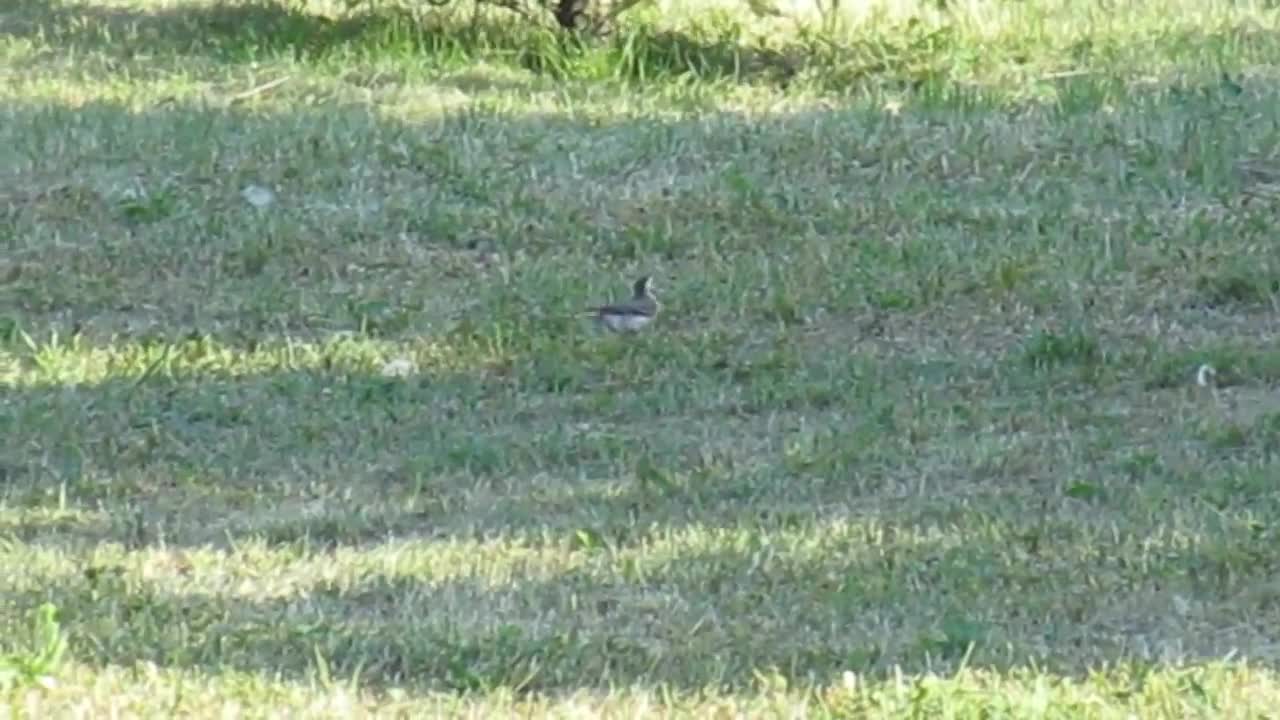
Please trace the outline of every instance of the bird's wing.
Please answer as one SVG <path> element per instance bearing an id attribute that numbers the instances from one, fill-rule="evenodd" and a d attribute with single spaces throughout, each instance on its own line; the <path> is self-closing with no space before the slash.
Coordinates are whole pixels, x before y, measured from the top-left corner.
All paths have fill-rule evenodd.
<path id="1" fill-rule="evenodd" d="M 588 312 L 594 313 L 629 316 L 645 316 L 654 314 L 649 309 L 638 305 L 626 303 L 618 303 L 590 308 Z"/>

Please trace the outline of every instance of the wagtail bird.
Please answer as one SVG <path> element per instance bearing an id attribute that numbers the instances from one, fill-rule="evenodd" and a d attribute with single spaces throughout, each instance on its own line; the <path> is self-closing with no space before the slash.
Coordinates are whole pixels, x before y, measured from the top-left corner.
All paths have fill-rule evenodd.
<path id="1" fill-rule="evenodd" d="M 595 307 L 588 310 L 600 324 L 614 332 L 632 332 L 640 330 L 651 323 L 657 315 L 660 306 L 651 291 L 651 277 L 643 276 L 634 282 L 632 298 L 623 302 Z"/>

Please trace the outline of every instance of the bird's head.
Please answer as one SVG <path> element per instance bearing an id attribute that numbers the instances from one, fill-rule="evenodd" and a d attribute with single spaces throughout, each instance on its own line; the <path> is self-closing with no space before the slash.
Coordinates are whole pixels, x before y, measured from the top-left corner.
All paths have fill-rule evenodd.
<path id="1" fill-rule="evenodd" d="M 644 297 L 650 295 L 653 289 L 652 277 L 646 275 L 637 279 L 634 285 L 634 294 L 636 298 Z"/>

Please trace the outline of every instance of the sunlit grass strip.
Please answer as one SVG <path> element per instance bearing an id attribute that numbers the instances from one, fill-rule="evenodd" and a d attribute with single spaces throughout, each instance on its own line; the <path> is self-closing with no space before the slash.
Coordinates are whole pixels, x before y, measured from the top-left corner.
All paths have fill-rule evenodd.
<path id="1" fill-rule="evenodd" d="M 177 342 L 123 342 L 114 345 L 92 346 L 80 342 L 78 338 L 62 339 L 55 337 L 41 343 L 27 337 L 19 349 L 0 350 L 0 385 L 27 387 L 53 384 L 95 384 L 111 379 L 142 381 L 153 377 L 174 378 L 197 377 L 238 377 L 286 371 L 360 372 L 395 376 L 425 372 L 445 372 L 478 368 L 505 360 L 503 349 L 470 341 L 451 342 L 425 339 L 408 342 L 393 342 L 348 335 L 336 335 L 322 341 L 277 341 L 252 347 L 238 347 L 208 336 Z"/>
<path id="2" fill-rule="evenodd" d="M 1131 718 L 1260 718 L 1280 700 L 1280 681 L 1273 671 L 1238 661 L 1208 663 L 1156 670 L 1127 665 L 1098 671 L 1079 679 L 1029 670 L 1005 674 L 971 667 L 951 677 L 904 675 L 873 682 L 852 674 L 829 679 L 816 688 L 796 688 L 774 673 L 762 672 L 751 691 L 729 692 L 711 687 L 695 691 L 661 687 L 622 686 L 606 691 L 579 691 L 553 696 L 518 694 L 503 689 L 465 696 L 374 686 L 358 676 L 333 676 L 317 661 L 308 680 L 269 679 L 259 674 L 228 669 L 213 675 L 146 664 L 130 667 L 65 664 L 54 688 L 10 694 L 7 707 L 19 717 L 60 717 L 76 711 L 95 714 L 148 715 L 162 707 L 188 718 L 220 718 L 244 713 L 247 705 L 316 718 L 391 718 L 409 715 L 464 718 L 540 717 L 557 718 L 606 717 L 668 717 L 867 718 L 871 720 L 908 717 L 973 718 L 1068 718 L 1084 720 L 1127 720 Z"/>
<path id="3" fill-rule="evenodd" d="M 11 592 L 22 593 L 85 581 L 86 569 L 92 574 L 108 569 L 125 583 L 143 584 L 176 597 L 209 596 L 255 600 L 294 596 L 306 599 L 318 586 L 345 595 L 370 587 L 402 583 L 427 591 L 463 579 L 481 588 L 515 590 L 523 583 L 551 581 L 564 574 L 580 570 L 588 560 L 587 552 L 564 553 L 560 546 L 535 547 L 511 538 L 480 541 L 453 539 L 391 540 L 362 547 L 343 547 L 330 554 L 310 554 L 300 559 L 297 544 L 271 544 L 246 536 L 229 547 L 187 547 L 130 549 L 117 542 L 98 543 L 82 552 L 31 544 L 15 544 L 0 548 L 0 569 Z M 0 529 L 21 527 L 31 533 L 31 512 L 0 510 Z M 96 513 L 75 513 L 83 519 L 103 524 Z M 59 532 L 55 526 L 45 526 L 39 532 Z M 74 516 L 63 513 L 66 523 Z"/>
<path id="4" fill-rule="evenodd" d="M 452 8 L 420 16 L 344 8 L 335 3 L 313 2 L 281 12 L 261 11 L 262 22 L 274 31 L 222 49 L 253 61 L 255 73 L 231 73 L 196 52 L 206 23 L 226 23 L 213 3 L 182 3 L 194 13 L 187 25 L 174 18 L 120 21 L 118 28 L 76 20 L 74 4 L 56 22 L 37 17 L 12 22 L 51 23 L 41 31 L 55 41 L 65 32 L 80 43 L 72 58 L 42 56 L 28 39 L 0 40 L 0 58 L 15 66 L 35 66 L 0 86 L 0 97 L 84 102 L 93 97 L 184 98 L 196 93 L 214 101 L 249 86 L 286 72 L 295 76 L 281 94 L 289 98 L 369 95 L 361 78 L 388 74 L 430 83 L 449 72 L 506 67 L 515 81 L 543 78 L 553 89 L 573 81 L 623 81 L 642 89 L 657 81 L 686 78 L 685 93 L 743 81 L 768 85 L 785 78 L 790 91 L 874 90 L 886 81 L 947 81 L 982 90 L 996 99 L 1027 96 L 1026 82 L 1092 74 L 1130 76 L 1174 73 L 1189 64 L 1230 66 L 1261 58 L 1272 44 L 1280 19 L 1247 3 L 1168 1 L 1120 4 L 971 2 L 955 3 L 913 2 L 849 3 L 835 12 L 844 22 L 833 23 L 813 17 L 811 3 L 778 3 L 804 19 L 756 16 L 743 1 L 710 11 L 704 4 L 684 0 L 639 8 L 626 15 L 619 32 L 581 46 L 563 43 L 550 30 L 517 21 L 511 14 L 490 7 L 477 25 L 473 12 Z M 188 38 L 192 48 L 158 47 L 140 63 L 104 58 L 94 50 L 122 42 L 147 45 L 150 36 L 174 34 Z M 145 18 L 146 2 L 106 3 Z M 151 70 L 156 58 L 172 65 L 166 74 Z M 675 41 L 670 31 L 677 28 L 689 40 Z M 441 102 L 458 102 L 442 91 Z M 102 3 L 83 5 L 101 12 Z M 326 37 L 312 37 L 319 27 Z"/>

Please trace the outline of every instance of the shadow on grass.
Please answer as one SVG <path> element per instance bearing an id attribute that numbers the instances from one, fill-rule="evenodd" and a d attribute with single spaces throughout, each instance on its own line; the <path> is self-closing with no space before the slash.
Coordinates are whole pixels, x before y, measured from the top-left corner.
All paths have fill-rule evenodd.
<path id="1" fill-rule="evenodd" d="M 115 541 L 141 547 L 162 540 L 172 547 L 226 546 L 231 538 L 253 535 L 273 545 L 303 542 L 317 548 L 364 546 L 394 537 L 509 537 L 537 546 L 584 541 L 626 545 L 643 540 L 653 529 L 755 522 L 782 527 L 823 506 L 845 515 L 858 496 L 877 485 L 846 480 L 788 487 L 781 438 L 766 434 L 791 393 L 774 383 L 685 368 L 685 381 L 714 383 L 723 394 L 745 397 L 770 393 L 755 413 L 742 402 L 697 402 L 681 408 L 663 404 L 663 391 L 642 379 L 663 370 L 653 362 L 611 373 L 585 358 L 572 366 L 561 360 L 557 390 L 538 388 L 537 370 L 513 376 L 481 367 L 394 379 L 361 370 L 270 371 L 262 374 L 115 380 L 72 386 L 50 385 L 10 390 L 15 410 L 0 417 L 25 449 L 4 460 L 5 499 L 16 507 L 48 507 L 58 496 L 78 507 L 105 509 L 84 523 L 69 523 L 51 535 L 83 545 Z M 14 537 L 34 542 L 50 535 L 44 522 L 32 518 L 0 528 Z M 832 471 L 854 460 L 850 451 L 823 460 Z M 836 389 L 857 398 L 854 375 Z M 734 455 L 749 445 L 756 455 L 746 464 Z M 745 446 L 732 437 L 738 433 L 758 438 Z"/>

